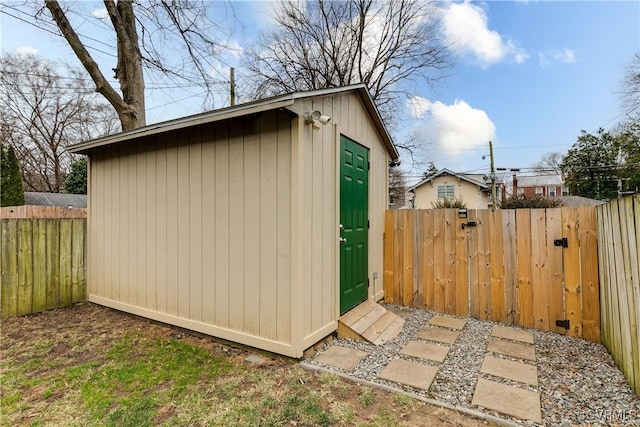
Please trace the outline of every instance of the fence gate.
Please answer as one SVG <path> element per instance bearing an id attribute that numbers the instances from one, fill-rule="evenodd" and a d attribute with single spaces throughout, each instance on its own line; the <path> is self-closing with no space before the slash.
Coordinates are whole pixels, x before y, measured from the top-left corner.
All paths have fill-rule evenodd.
<path id="1" fill-rule="evenodd" d="M 384 282 L 386 302 L 407 306 L 423 308 L 451 315 L 466 316 L 543 330 L 564 333 L 596 342 L 600 342 L 600 322 L 595 207 L 498 210 L 466 210 L 466 217 L 456 209 L 406 210 L 388 210 L 385 219 L 385 271 Z"/>

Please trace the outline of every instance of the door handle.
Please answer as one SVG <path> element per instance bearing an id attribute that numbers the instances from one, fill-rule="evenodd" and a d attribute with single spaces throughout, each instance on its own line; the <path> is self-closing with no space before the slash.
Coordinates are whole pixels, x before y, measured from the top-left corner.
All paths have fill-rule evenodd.
<path id="1" fill-rule="evenodd" d="M 347 243 L 347 239 L 343 237 L 340 237 L 339 239 L 339 243 Z"/>

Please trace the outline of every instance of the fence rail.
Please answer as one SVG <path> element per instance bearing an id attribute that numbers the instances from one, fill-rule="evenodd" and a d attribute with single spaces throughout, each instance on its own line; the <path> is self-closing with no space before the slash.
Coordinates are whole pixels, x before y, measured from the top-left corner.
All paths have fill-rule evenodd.
<path id="1" fill-rule="evenodd" d="M 25 205 L 21 206 L 0 207 L 0 219 L 13 219 L 36 218 L 87 218 L 87 208 L 73 208 L 54 206 L 46 206 Z"/>
<path id="2" fill-rule="evenodd" d="M 602 341 L 609 351 L 638 396 L 640 396 L 640 231 L 640 195 L 617 199 L 605 205 L 597 207 L 599 260 L 601 267 L 600 271 L 602 326 Z"/>
<path id="3" fill-rule="evenodd" d="M 467 210 L 468 218 L 460 218 L 457 209 L 407 210 L 391 210 L 386 212 L 385 225 L 384 269 L 385 301 L 400 305 L 424 308 L 447 314 L 472 317 L 543 330 L 564 333 L 596 342 L 600 342 L 600 321 L 595 209 L 591 207 L 573 208 L 501 210 Z M 569 328 L 556 326 L 556 321 L 568 321 Z M 568 247 L 563 247 L 564 238 Z"/>
<path id="4" fill-rule="evenodd" d="M 0 317 L 4 318 L 29 314 L 69 305 L 86 299 L 86 270 L 85 266 L 86 226 L 86 219 L 2 219 L 0 223 L 1 232 L 0 261 Z"/>

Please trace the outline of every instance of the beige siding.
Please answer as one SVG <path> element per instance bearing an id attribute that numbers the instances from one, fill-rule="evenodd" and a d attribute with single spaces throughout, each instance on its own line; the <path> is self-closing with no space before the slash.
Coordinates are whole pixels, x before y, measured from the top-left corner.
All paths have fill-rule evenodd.
<path id="1" fill-rule="evenodd" d="M 90 197 L 91 209 L 89 225 L 91 267 L 89 271 L 90 300 L 148 317 L 285 354 L 292 353 L 291 315 L 291 119 L 287 112 L 271 113 L 159 135 L 148 141 L 134 141 L 98 149 L 91 156 Z"/>
<path id="2" fill-rule="evenodd" d="M 387 168 L 390 157 L 356 94 L 341 94 L 302 101 L 293 106 L 299 114 L 317 109 L 332 118 L 329 124 L 318 128 L 301 122 L 301 158 L 303 163 L 301 204 L 303 222 L 301 232 L 302 294 L 302 326 L 303 346 L 310 345 L 337 326 L 339 295 L 339 205 L 339 151 L 341 134 L 368 148 L 371 167 L 369 175 L 369 262 L 370 298 L 382 296 L 384 213 L 387 201 Z M 378 279 L 373 279 L 373 272 L 377 272 Z"/>
<path id="3" fill-rule="evenodd" d="M 449 175 L 446 175 L 435 178 L 415 189 L 415 196 L 414 207 L 417 209 L 428 209 L 432 208 L 432 202 L 437 202 L 437 189 L 439 185 L 455 185 L 454 195 L 455 199 L 461 197 L 466 204 L 467 208 L 472 209 L 486 209 L 488 206 L 488 194 L 480 191 L 480 187 L 468 182 Z"/>

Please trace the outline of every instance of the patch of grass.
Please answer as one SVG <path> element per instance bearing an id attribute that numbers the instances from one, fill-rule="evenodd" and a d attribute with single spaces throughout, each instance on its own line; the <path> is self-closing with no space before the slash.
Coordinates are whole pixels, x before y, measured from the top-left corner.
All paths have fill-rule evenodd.
<path id="1" fill-rule="evenodd" d="M 89 410 L 94 421 L 104 419 L 107 425 L 151 425 L 158 406 L 180 396 L 188 386 L 196 384 L 200 379 L 211 380 L 229 371 L 231 365 L 224 359 L 213 355 L 202 348 L 172 339 L 162 339 L 146 340 L 140 334 L 127 334 L 107 352 L 108 363 L 98 367 L 87 364 L 69 369 L 69 379 L 81 382 L 82 400 Z"/>
<path id="2" fill-rule="evenodd" d="M 403 394 L 394 394 L 392 400 L 394 404 L 400 407 L 404 410 L 411 410 L 415 409 L 416 404 L 416 400 L 410 396 Z"/>
<path id="3" fill-rule="evenodd" d="M 360 427 L 395 427 L 400 425 L 396 420 L 388 411 L 386 407 L 380 407 L 376 415 L 373 416 L 369 422 L 364 424 L 360 424 Z"/>
<path id="4" fill-rule="evenodd" d="M 375 395 L 372 389 L 368 388 L 364 388 L 360 394 L 359 395 L 358 399 L 361 404 L 365 407 L 368 407 L 376 403 Z"/>

